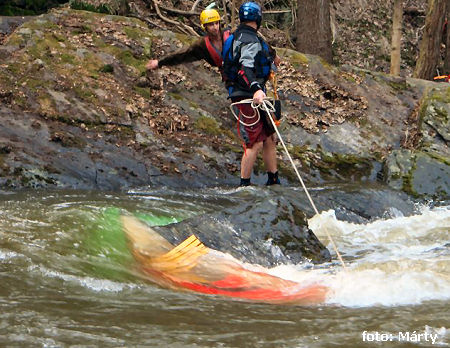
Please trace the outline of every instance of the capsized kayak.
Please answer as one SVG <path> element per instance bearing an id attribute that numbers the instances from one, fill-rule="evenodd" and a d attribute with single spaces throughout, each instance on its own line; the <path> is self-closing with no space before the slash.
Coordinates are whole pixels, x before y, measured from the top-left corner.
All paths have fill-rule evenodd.
<path id="1" fill-rule="evenodd" d="M 267 273 L 268 270 L 262 267 L 243 263 L 229 255 L 209 248 L 204 245 L 193 235 L 177 246 L 173 245 L 154 230 L 134 217 L 121 215 L 121 219 L 130 250 L 137 262 L 138 266 L 146 278 L 163 286 L 181 290 L 186 290 L 200 293 L 225 296 L 247 300 L 271 303 L 284 303 L 306 305 L 316 304 L 324 302 L 328 288 L 322 285 L 310 285 L 306 286 L 293 281 L 283 279 Z"/>
<path id="2" fill-rule="evenodd" d="M 114 207 L 106 207 L 96 218 L 93 222 L 88 224 L 83 230 L 84 234 L 81 240 L 81 246 L 78 250 L 81 254 L 84 261 L 81 266 L 88 273 L 92 273 L 99 277 L 114 280 L 123 281 L 127 281 L 135 278 L 128 271 L 130 267 L 135 261 L 130 249 L 128 246 L 128 241 L 124 233 L 121 220 L 122 210 Z M 181 221 L 183 217 L 177 217 L 151 214 L 135 213 L 135 216 L 149 226 L 162 226 Z"/>

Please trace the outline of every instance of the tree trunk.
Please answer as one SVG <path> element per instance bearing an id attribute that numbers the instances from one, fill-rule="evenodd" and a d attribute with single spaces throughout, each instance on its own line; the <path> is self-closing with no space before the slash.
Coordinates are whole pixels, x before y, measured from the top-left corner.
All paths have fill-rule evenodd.
<path id="1" fill-rule="evenodd" d="M 447 21 L 446 32 L 446 39 L 445 44 L 446 42 L 446 48 L 444 66 L 444 73 L 450 75 L 450 1 L 448 0 L 447 2 L 446 17 Z"/>
<path id="2" fill-rule="evenodd" d="M 401 52 L 402 27 L 403 15 L 403 7 L 402 0 L 394 0 L 393 19 L 392 41 L 391 50 L 391 63 L 390 72 L 392 75 L 399 76 L 400 74 Z"/>
<path id="3" fill-rule="evenodd" d="M 318 55 L 329 63 L 332 63 L 332 40 L 330 20 L 330 0 L 298 0 L 297 5 L 297 34 L 296 49 L 301 52 L 305 53 Z"/>
<path id="4" fill-rule="evenodd" d="M 442 30 L 444 22 L 446 5 L 447 0 L 428 0 L 428 7 L 423 36 L 420 45 L 419 56 L 413 76 L 417 78 L 432 80 L 436 73 L 436 69 L 439 63 L 440 57 L 440 47 L 442 35 Z"/>

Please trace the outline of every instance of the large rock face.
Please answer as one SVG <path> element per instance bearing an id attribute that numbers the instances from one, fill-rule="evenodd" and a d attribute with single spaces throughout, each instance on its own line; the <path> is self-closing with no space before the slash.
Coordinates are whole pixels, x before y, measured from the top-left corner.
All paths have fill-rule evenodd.
<path id="1" fill-rule="evenodd" d="M 226 208 L 221 212 L 193 218 L 168 227 L 159 227 L 158 231 L 166 237 L 170 236 L 171 241 L 178 244 L 192 234 L 196 235 L 200 240 L 210 247 L 227 252 L 240 259 L 252 263 L 268 266 L 273 266 L 278 264 L 299 263 L 306 259 L 318 263 L 331 260 L 329 252 L 308 228 L 305 215 L 294 202 L 280 196 L 270 195 L 263 197 L 256 197 L 250 193 L 247 197 L 242 195 L 240 204 L 235 207 Z"/>
<path id="2" fill-rule="evenodd" d="M 149 58 L 162 55 L 188 44 L 192 39 L 182 35 L 148 29 L 144 23 L 136 19 L 65 9 L 57 9 L 23 24 L 0 45 L 0 186 L 5 187 L 55 187 L 110 189 L 114 190 L 147 185 L 157 186 L 194 187 L 217 185 L 236 185 L 239 181 L 238 167 L 242 152 L 234 120 L 228 112 L 228 103 L 218 72 L 201 62 L 146 73 L 145 64 Z M 284 59 L 278 74 L 279 92 L 282 98 L 284 119 L 280 131 L 304 178 L 309 185 L 333 182 L 373 182 L 383 177 L 386 182 L 414 194 L 440 197 L 448 195 L 448 121 L 449 87 L 444 84 L 408 79 L 401 79 L 349 67 L 339 69 L 324 64 L 319 58 L 280 48 L 277 53 Z M 285 155 L 279 150 L 279 165 L 283 183 L 296 183 L 297 179 Z M 266 182 L 262 163 L 258 161 L 253 175 L 256 185 Z M 398 152 L 407 157 L 400 172 L 393 164 Z M 434 162 L 437 168 L 431 170 L 432 184 L 425 184 L 428 169 Z"/>
<path id="3" fill-rule="evenodd" d="M 449 130 L 450 104 L 450 89 L 440 89 L 432 88 L 425 94 L 420 108 L 417 112 L 410 128 L 409 139 L 404 139 L 408 149 L 401 149 L 392 151 L 385 161 L 385 171 L 387 183 L 394 188 L 401 189 L 415 196 L 425 196 L 437 198 L 448 198 L 450 194 L 450 154 L 448 147 L 450 136 Z"/>
<path id="4" fill-rule="evenodd" d="M 224 208 L 217 212 L 213 212 L 187 219 L 182 222 L 163 227 L 154 227 L 158 232 L 175 245 L 180 243 L 193 233 L 208 247 L 226 252 L 241 260 L 266 266 L 273 266 L 281 264 L 296 264 L 306 261 L 317 263 L 330 261 L 330 254 L 323 244 L 330 246 L 328 239 L 318 240 L 309 228 L 307 219 L 315 214 L 304 192 L 281 186 L 269 188 L 245 188 L 227 192 L 227 201 L 220 205 Z M 378 186 L 362 188 L 334 186 L 311 192 L 311 196 L 319 211 L 323 211 L 333 209 L 340 220 L 362 224 L 377 218 L 414 214 L 415 204 L 406 194 L 391 189 Z"/>

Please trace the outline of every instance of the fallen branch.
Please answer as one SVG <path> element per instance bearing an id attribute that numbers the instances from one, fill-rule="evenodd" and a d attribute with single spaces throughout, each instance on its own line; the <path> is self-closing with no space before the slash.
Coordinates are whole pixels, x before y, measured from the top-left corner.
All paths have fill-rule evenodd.
<path id="1" fill-rule="evenodd" d="M 165 28 L 158 23 L 150 20 L 147 17 L 142 10 L 136 3 L 132 2 L 130 4 L 130 11 L 131 9 L 129 16 L 136 18 L 143 21 L 149 25 L 151 25 L 160 29 L 164 30 L 167 28 Z"/>
<path id="2" fill-rule="evenodd" d="M 191 12 L 194 12 L 199 4 L 202 0 L 196 0 L 191 9 Z"/>
<path id="3" fill-rule="evenodd" d="M 228 27 L 229 25 L 227 11 L 226 4 L 226 0 L 222 0 L 224 16 L 225 22 L 225 26 Z"/>
<path id="4" fill-rule="evenodd" d="M 405 8 L 404 11 L 403 11 L 405 15 L 416 16 L 425 16 L 426 14 L 426 12 L 425 11 L 420 9 L 416 7 L 409 7 Z"/>
<path id="5" fill-rule="evenodd" d="M 166 30 L 167 29 L 156 22 L 150 20 L 150 19 L 143 17 L 138 16 L 134 16 L 134 17 L 143 21 L 150 25 L 151 25 L 157 28 L 162 30 Z"/>
<path id="6" fill-rule="evenodd" d="M 291 11 L 291 9 L 287 10 L 274 10 L 262 11 L 263 14 L 275 14 L 290 13 Z"/>
<path id="7" fill-rule="evenodd" d="M 158 5 L 156 2 L 156 0 L 152 0 L 154 8 L 158 15 L 162 20 L 166 22 L 174 25 L 178 27 L 182 32 L 186 34 L 190 34 L 196 37 L 200 36 L 190 27 L 182 23 L 168 18 L 163 15 L 162 14 Z"/>
<path id="8" fill-rule="evenodd" d="M 189 16 L 196 15 L 200 15 L 200 12 L 194 11 L 189 11 L 179 10 L 177 9 L 164 6 L 159 6 L 159 8 L 165 11 L 178 14 Z"/>

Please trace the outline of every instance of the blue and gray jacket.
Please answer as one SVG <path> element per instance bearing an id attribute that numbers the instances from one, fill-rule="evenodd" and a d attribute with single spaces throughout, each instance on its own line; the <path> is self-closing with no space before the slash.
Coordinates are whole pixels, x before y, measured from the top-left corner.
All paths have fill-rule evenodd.
<path id="1" fill-rule="evenodd" d="M 268 80 L 275 53 L 273 49 L 270 49 L 266 42 L 257 35 L 257 30 L 242 23 L 228 40 L 232 40 L 232 45 L 229 50 L 231 52 L 226 52 L 226 43 L 224 49 L 224 72 L 228 79 L 226 84 L 228 89 L 230 98 L 239 97 L 252 97 L 255 92 L 259 90 L 265 91 L 265 84 Z"/>

